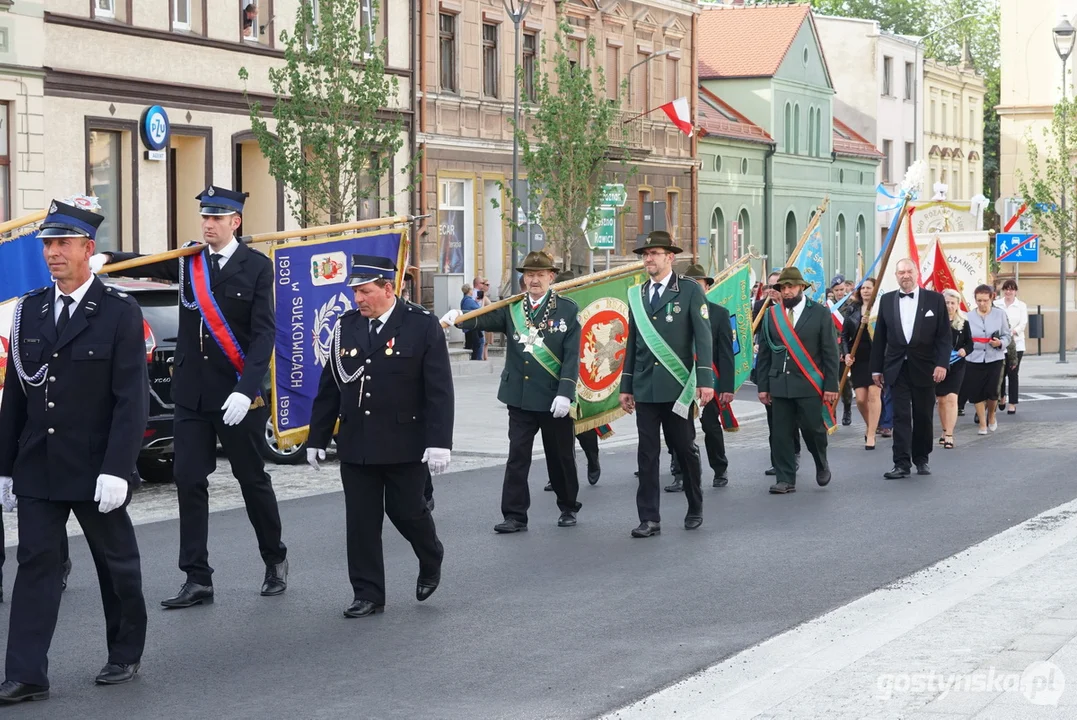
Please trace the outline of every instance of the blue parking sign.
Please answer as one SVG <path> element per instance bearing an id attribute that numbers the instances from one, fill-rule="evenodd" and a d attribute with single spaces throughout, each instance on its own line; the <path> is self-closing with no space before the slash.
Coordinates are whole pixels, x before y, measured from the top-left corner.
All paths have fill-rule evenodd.
<path id="1" fill-rule="evenodd" d="M 1028 233 L 999 233 L 996 237 L 996 261 L 1001 262 L 1021 262 L 1030 263 L 1039 261 L 1039 246 L 1040 238 L 1038 234 Z"/>

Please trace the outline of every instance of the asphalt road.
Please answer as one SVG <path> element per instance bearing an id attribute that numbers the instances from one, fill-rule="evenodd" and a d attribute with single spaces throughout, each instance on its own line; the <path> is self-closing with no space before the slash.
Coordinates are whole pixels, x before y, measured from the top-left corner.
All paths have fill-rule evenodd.
<path id="1" fill-rule="evenodd" d="M 386 522 L 387 611 L 373 619 L 345 620 L 340 613 L 351 597 L 346 574 L 342 496 L 336 493 L 288 501 L 281 504 L 291 564 L 290 589 L 277 599 L 257 595 L 263 573 L 244 511 L 216 512 L 210 522 L 217 602 L 212 606 L 164 613 L 156 605 L 183 580 L 175 567 L 178 528 L 175 520 L 138 526 L 151 624 L 142 673 L 133 685 L 95 688 L 91 678 L 106 659 L 99 594 L 84 541 L 72 539 L 73 570 L 51 653 L 51 700 L 4 709 L 8 718 L 101 718 L 586 718 L 619 707 L 760 641 L 866 594 L 1076 496 L 1072 469 L 1077 399 L 1022 404 L 1021 413 L 989 438 L 978 438 L 968 417 L 960 420 L 957 450 L 932 454 L 933 477 L 886 482 L 880 474 L 889 468 L 889 440 L 868 454 L 854 428 L 840 432 L 831 449 L 834 482 L 820 490 L 805 472 L 795 495 L 768 496 L 764 423 L 753 423 L 729 439 L 732 481 L 724 490 L 705 486 L 705 525 L 696 533 L 683 530 L 684 496 L 665 495 L 663 535 L 634 541 L 634 452 L 626 447 L 604 454 L 602 482 L 582 489 L 579 527 L 560 530 L 552 495 L 541 492 L 543 464 L 533 466 L 530 532 L 497 537 L 500 473 L 496 467 L 437 479 L 435 517 L 447 552 L 441 589 L 422 605 L 413 599 L 417 561 L 398 533 Z M 0 627 L 7 628 L 7 603 L 0 607 Z"/>

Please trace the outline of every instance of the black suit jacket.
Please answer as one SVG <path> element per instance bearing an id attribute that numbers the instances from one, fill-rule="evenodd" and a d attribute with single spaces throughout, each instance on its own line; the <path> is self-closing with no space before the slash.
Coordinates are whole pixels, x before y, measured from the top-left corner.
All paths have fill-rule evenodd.
<path id="1" fill-rule="evenodd" d="M 951 326 L 943 294 L 921 288 L 918 292 L 916 315 L 911 340 L 906 342 L 900 317 L 898 291 L 892 291 L 881 296 L 878 301 L 879 309 L 871 350 L 871 370 L 873 374 L 882 374 L 887 385 L 895 384 L 904 366 L 907 366 L 910 385 L 921 387 L 934 385 L 933 372 L 936 367 L 948 368 L 952 345 Z"/>
<path id="2" fill-rule="evenodd" d="M 260 392 L 268 372 L 275 339 L 275 320 L 273 302 L 273 269 L 269 258 L 241 243 L 212 284 L 212 293 L 245 356 L 243 373 L 238 379 L 235 369 L 203 325 L 200 311 L 186 309 L 181 303 L 171 391 L 173 402 L 192 410 L 218 411 L 232 391 L 242 393 L 253 401 Z M 187 262 L 186 257 L 146 265 L 112 274 L 121 276 L 158 278 L 175 282 L 179 279 L 180 262 Z M 185 264 L 182 292 L 189 301 L 195 300 Z M 113 263 L 141 256 L 133 253 L 112 253 Z"/>
<path id="3" fill-rule="evenodd" d="M 48 363 L 41 386 L 23 385 L 11 360 L 0 410 L 0 476 L 12 476 L 15 495 L 62 502 L 93 502 L 98 474 L 107 474 L 138 482 L 135 467 L 149 413 L 148 377 L 142 313 L 134 299 L 105 285 L 95 278 L 61 335 L 57 336 L 54 314 L 55 291 L 52 285 L 34 291 L 22 300 L 18 353 L 25 372 L 31 377 Z"/>
<path id="4" fill-rule="evenodd" d="M 717 375 L 714 386 L 716 393 L 733 392 L 735 376 L 732 329 L 729 311 L 719 304 L 708 301 L 709 317 L 711 323 L 713 335 L 713 350 L 714 364 L 717 369 Z"/>
<path id="5" fill-rule="evenodd" d="M 337 453 L 342 461 L 356 464 L 379 465 L 420 462 L 426 447 L 451 449 L 454 417 L 454 391 L 447 344 L 439 321 L 421 306 L 399 299 L 384 327 L 371 337 L 368 328 L 370 321 L 353 309 L 340 317 L 340 345 L 332 348 L 329 363 L 323 370 L 312 410 L 308 446 L 326 449 L 338 417 Z M 344 383 L 336 371 L 335 353 L 349 376 L 364 366 L 366 378 Z"/>

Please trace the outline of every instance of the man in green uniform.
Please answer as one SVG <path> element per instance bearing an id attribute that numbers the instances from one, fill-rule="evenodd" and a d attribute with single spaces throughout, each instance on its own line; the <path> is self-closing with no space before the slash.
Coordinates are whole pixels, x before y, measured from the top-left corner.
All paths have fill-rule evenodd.
<path id="1" fill-rule="evenodd" d="M 579 368 L 580 329 L 576 302 L 550 291 L 558 270 L 549 256 L 542 252 L 531 252 L 516 270 L 522 273 L 526 296 L 521 300 L 458 324 L 460 328 L 505 333 L 508 339 L 505 365 L 497 398 L 508 406 L 510 444 L 503 485 L 502 504 L 503 521 L 493 528 L 499 533 L 526 532 L 530 500 L 528 478 L 535 435 L 540 431 L 550 480 L 561 512 L 557 525 L 565 528 L 576 525 L 580 504 L 577 500 L 579 486 L 574 456 L 574 421 L 569 412 L 574 399 Z"/>
<path id="2" fill-rule="evenodd" d="M 685 528 L 691 530 L 702 525 L 701 469 L 698 453 L 692 454 L 694 412 L 711 401 L 714 395 L 713 342 L 707 303 L 703 289 L 693 281 L 681 281 L 673 271 L 674 256 L 682 251 L 665 231 L 654 231 L 648 235 L 646 243 L 633 251 L 642 257 L 649 279 L 628 292 L 630 320 L 620 398 L 621 408 L 628 413 L 635 412 L 639 437 L 637 454 L 639 475 L 637 502 L 640 525 L 631 531 L 633 537 L 649 537 L 660 532 L 660 504 L 659 465 L 662 430 L 672 452 L 683 461 L 683 484 L 688 503 Z"/>
<path id="3" fill-rule="evenodd" d="M 815 462 L 817 483 L 822 487 L 829 483 L 831 475 L 827 460 L 827 427 L 834 425 L 834 410 L 838 397 L 838 351 L 835 327 L 829 309 L 804 295 L 804 288 L 810 287 L 796 267 L 788 267 L 782 270 L 775 287 L 781 293 L 782 302 L 767 309 L 761 326 L 756 372 L 760 402 L 773 408 L 771 447 L 777 482 L 769 489 L 772 494 L 794 493 L 797 467 L 794 446 L 798 427 Z"/>

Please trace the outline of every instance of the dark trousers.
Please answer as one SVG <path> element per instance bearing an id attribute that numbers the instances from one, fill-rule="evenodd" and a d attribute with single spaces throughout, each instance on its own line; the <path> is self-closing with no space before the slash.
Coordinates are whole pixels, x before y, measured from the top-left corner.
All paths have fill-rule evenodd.
<path id="1" fill-rule="evenodd" d="M 590 430 L 576 435 L 576 439 L 586 458 L 589 470 L 598 465 L 599 449 L 599 438 L 596 430 Z"/>
<path id="2" fill-rule="evenodd" d="M 773 440 L 775 436 L 775 428 L 773 420 L 773 405 L 767 405 L 765 406 L 771 449 L 771 466 L 777 468 L 774 456 Z M 795 433 L 793 439 L 794 451 L 796 456 L 801 455 L 801 448 L 800 433 Z"/>
<path id="3" fill-rule="evenodd" d="M 48 687 L 48 652 L 55 629 L 60 605 L 66 526 L 70 511 L 74 513 L 82 528 L 97 570 L 105 619 L 108 663 L 131 664 L 140 661 L 145 643 L 147 617 L 142 588 L 140 557 L 133 528 L 125 506 L 103 515 L 95 502 L 62 503 L 20 496 L 18 506 L 19 534 L 18 569 L 12 597 L 6 660 L 6 680 Z"/>
<path id="4" fill-rule="evenodd" d="M 688 505 L 688 514 L 702 515 L 701 471 L 698 452 L 693 453 L 694 420 L 680 417 L 673 412 L 674 403 L 649 403 L 637 402 L 635 409 L 638 438 L 637 456 L 639 475 L 639 483 L 637 493 L 637 506 L 640 522 L 660 522 L 660 503 L 659 462 L 661 454 L 661 438 L 663 434 L 673 455 L 683 461 L 683 485 Z"/>
<path id="5" fill-rule="evenodd" d="M 844 385 L 841 392 L 841 399 L 844 406 L 844 409 L 849 410 L 851 409 L 853 391 L 851 377 Z"/>
<path id="6" fill-rule="evenodd" d="M 433 497 L 433 491 L 432 476 L 427 465 L 426 474 L 426 478 L 424 486 L 424 499 L 429 502 Z"/>
<path id="7" fill-rule="evenodd" d="M 579 485 L 574 456 L 574 423 L 571 417 L 555 418 L 547 411 L 529 411 L 509 405 L 509 423 L 508 427 L 509 443 L 509 452 L 504 475 L 501 510 L 505 519 L 513 519 L 526 524 L 530 500 L 528 481 L 535 435 L 540 432 L 548 470 L 549 480 L 555 493 L 558 508 L 562 511 L 577 512 L 582 506 L 577 500 Z"/>
<path id="8" fill-rule="evenodd" d="M 219 437 L 233 474 L 239 483 L 249 519 L 255 531 L 262 560 L 267 565 L 279 564 L 285 559 L 287 551 L 281 540 L 281 522 L 276 498 L 259 449 L 265 429 L 267 409 L 263 408 L 252 409 L 238 425 L 225 426 L 222 411 L 195 411 L 176 404 L 175 409 L 174 434 L 175 449 L 174 472 L 180 515 L 180 539 L 179 568 L 187 574 L 188 581 L 204 585 L 211 585 L 213 570 L 208 561 L 208 475 L 216 469 L 216 442 Z"/>
<path id="9" fill-rule="evenodd" d="M 3 513 L 0 511 L 0 585 L 2 585 L 3 573 L 3 566 L 6 560 L 6 554 L 3 540 L 4 536 L 4 530 L 2 517 Z M 61 560 L 62 564 L 66 564 L 70 562 L 69 555 L 69 541 L 65 531 L 62 539 Z M 0 592 L 2 592 L 2 587 L 0 587 Z"/>
<path id="10" fill-rule="evenodd" d="M 1000 398 L 1005 397 L 1010 405 L 1017 405 L 1019 397 L 1019 372 L 1022 359 L 1025 351 L 1017 351 L 1017 362 L 1015 367 L 1011 368 L 1007 366 L 1004 367 Z"/>
<path id="11" fill-rule="evenodd" d="M 708 456 L 708 463 L 717 478 L 728 470 L 728 460 L 725 453 L 724 432 L 721 423 L 719 411 L 716 402 L 711 402 L 705 407 L 700 419 L 704 437 L 705 448 Z M 671 473 L 675 476 L 681 475 L 683 466 L 679 459 L 671 450 Z M 692 454 L 698 457 L 698 446 L 695 442 L 696 435 L 693 423 L 692 432 L 693 441 L 692 448 Z M 669 447 L 669 442 L 667 437 L 667 447 Z"/>
<path id="12" fill-rule="evenodd" d="M 772 396 L 773 421 L 770 442 L 772 460 L 776 473 L 777 482 L 795 485 L 797 468 L 798 434 L 803 436 L 805 445 L 814 460 L 817 471 L 828 467 L 827 453 L 828 437 L 822 414 L 822 400 L 819 396 L 811 397 L 787 398 Z"/>
<path id="13" fill-rule="evenodd" d="M 933 385 L 919 386 L 910 384 L 908 375 L 909 371 L 906 363 L 902 368 L 891 390 L 894 417 L 893 440 L 893 465 L 910 470 L 912 464 L 920 465 L 927 463 L 934 444 L 933 412 L 936 400 Z"/>
<path id="14" fill-rule="evenodd" d="M 348 570 L 355 600 L 367 600 L 379 605 L 385 603 L 384 560 L 382 546 L 383 518 L 387 515 L 404 539 L 410 543 L 419 561 L 419 578 L 439 579 L 444 551 L 423 495 L 427 474 L 427 465 L 421 462 L 386 465 L 363 465 L 341 462 L 341 475 L 345 499 Z"/>

